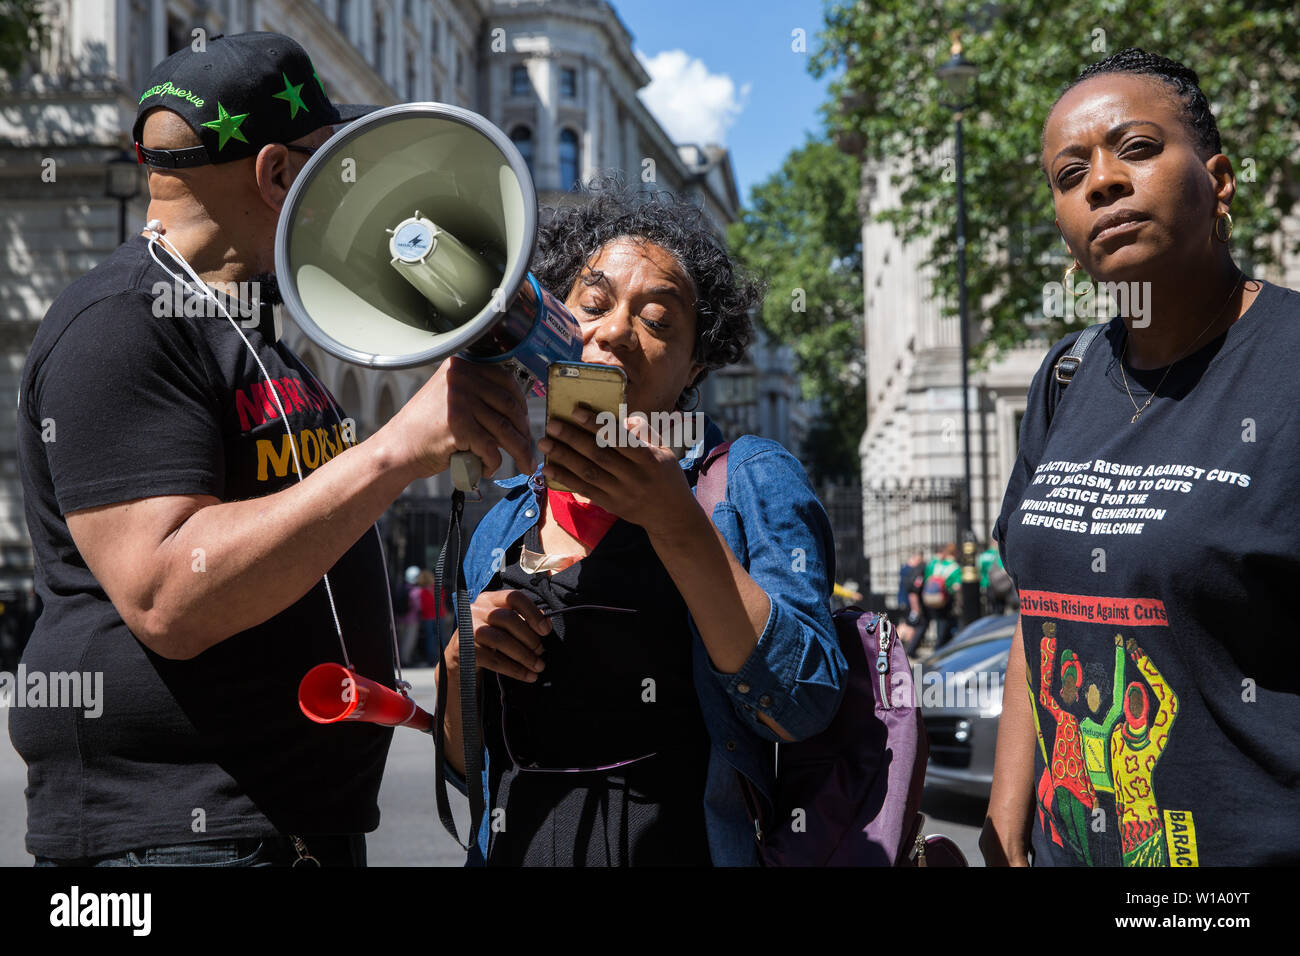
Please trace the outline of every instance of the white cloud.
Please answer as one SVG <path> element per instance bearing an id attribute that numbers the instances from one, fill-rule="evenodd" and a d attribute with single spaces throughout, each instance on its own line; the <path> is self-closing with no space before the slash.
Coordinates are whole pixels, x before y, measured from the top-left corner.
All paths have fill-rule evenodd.
<path id="1" fill-rule="evenodd" d="M 749 82 L 738 88 L 730 75 L 711 73 L 702 60 L 691 57 L 683 50 L 664 51 L 650 58 L 638 50 L 636 55 L 652 78 L 652 82 L 639 93 L 642 101 L 663 127 L 674 142 L 725 145 L 726 133 L 744 108 L 751 88 Z"/>

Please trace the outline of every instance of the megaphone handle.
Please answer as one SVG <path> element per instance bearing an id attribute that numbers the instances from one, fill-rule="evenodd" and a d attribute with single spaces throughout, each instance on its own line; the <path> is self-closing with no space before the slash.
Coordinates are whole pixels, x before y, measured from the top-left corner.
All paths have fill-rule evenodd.
<path id="1" fill-rule="evenodd" d="M 474 453 L 466 451 L 454 452 L 451 457 L 449 465 L 454 487 L 459 490 L 466 492 L 475 492 L 479 481 L 482 475 L 482 462 Z"/>

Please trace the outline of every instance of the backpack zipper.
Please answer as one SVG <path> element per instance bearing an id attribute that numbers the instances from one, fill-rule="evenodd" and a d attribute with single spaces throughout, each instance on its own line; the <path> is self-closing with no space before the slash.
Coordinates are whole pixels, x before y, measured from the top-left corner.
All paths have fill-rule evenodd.
<path id="1" fill-rule="evenodd" d="M 889 657 L 892 634 L 892 627 L 886 614 L 882 612 L 878 614 L 876 626 L 879 650 L 876 666 L 880 687 L 879 699 L 886 709 L 892 709 L 888 688 L 888 680 L 890 665 Z"/>
<path id="2" fill-rule="evenodd" d="M 763 847 L 764 837 L 760 819 L 759 802 L 757 796 L 753 791 L 752 786 L 743 773 L 736 771 L 740 778 L 743 798 L 754 825 L 756 842 L 760 849 Z"/>

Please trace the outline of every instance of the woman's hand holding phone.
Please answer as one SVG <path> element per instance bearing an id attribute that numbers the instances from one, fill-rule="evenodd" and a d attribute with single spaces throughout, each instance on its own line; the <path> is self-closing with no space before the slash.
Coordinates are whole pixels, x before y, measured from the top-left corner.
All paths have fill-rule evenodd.
<path id="1" fill-rule="evenodd" d="M 642 416 L 631 416 L 619 425 L 628 432 L 614 445 L 602 440 L 595 414 L 581 407 L 574 412 L 575 424 L 552 418 L 538 447 L 547 457 L 542 473 L 549 481 L 553 478 L 612 514 L 649 530 L 662 530 L 674 522 L 696 518 L 701 514 L 675 451 L 661 446 Z"/>

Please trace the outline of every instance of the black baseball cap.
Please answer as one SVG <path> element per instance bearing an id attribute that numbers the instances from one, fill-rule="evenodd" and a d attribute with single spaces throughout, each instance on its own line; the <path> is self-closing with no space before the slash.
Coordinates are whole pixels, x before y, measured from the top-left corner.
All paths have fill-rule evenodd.
<path id="1" fill-rule="evenodd" d="M 208 38 L 201 52 L 187 47 L 167 57 L 152 70 L 139 100 L 133 136 L 139 162 L 156 167 L 181 168 L 230 162 L 256 155 L 268 143 L 289 143 L 325 126 L 346 123 L 375 110 L 377 106 L 331 103 L 307 52 L 290 37 L 264 31 L 228 36 L 218 35 Z M 146 113 L 161 106 L 180 115 L 201 139 L 203 146 L 174 150 L 146 149 L 141 142 Z"/>

